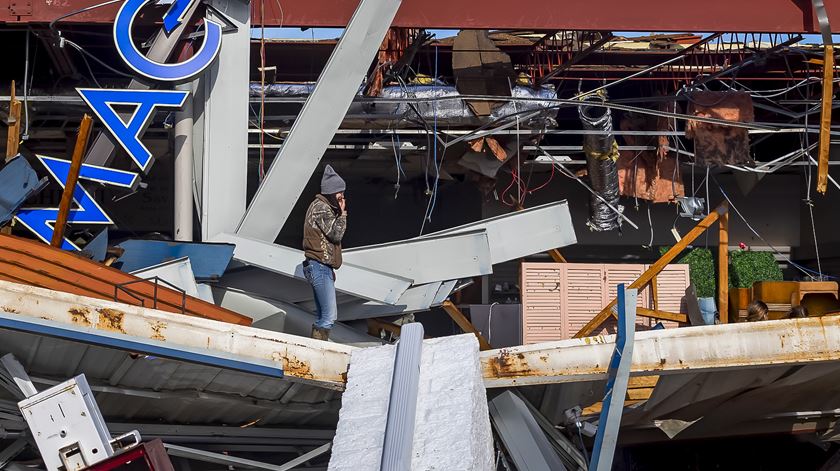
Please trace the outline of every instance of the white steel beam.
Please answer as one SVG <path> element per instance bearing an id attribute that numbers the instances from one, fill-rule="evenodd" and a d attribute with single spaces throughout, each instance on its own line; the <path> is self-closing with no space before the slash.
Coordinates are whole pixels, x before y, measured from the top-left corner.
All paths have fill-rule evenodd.
<path id="1" fill-rule="evenodd" d="M 428 310 L 434 304 L 437 294 L 442 290 L 442 283 L 436 282 L 422 285 L 413 286 L 406 290 L 393 305 L 361 300 L 344 304 L 338 305 L 338 320 L 344 321 L 396 315 Z"/>
<path id="2" fill-rule="evenodd" d="M 282 365 L 284 378 L 335 389 L 343 389 L 350 353 L 354 347 L 280 333 L 166 312 L 44 289 L 32 286 L 0 281 L 0 304 L 5 315 L 35 321 L 44 321 L 68 326 L 79 332 L 106 332 L 117 337 L 122 336 L 165 344 L 169 348 L 180 348 L 205 351 L 209 354 L 234 355 L 239 358 L 251 358 L 260 363 L 271 362 Z"/>
<path id="3" fill-rule="evenodd" d="M 495 264 L 554 249 L 577 243 L 567 201 L 563 200 L 494 217 L 457 227 L 429 234 L 421 237 L 423 239 L 460 234 L 481 229 L 486 231 L 490 247 L 491 263 Z"/>
<path id="4" fill-rule="evenodd" d="M 221 234 L 212 239 L 217 242 L 225 242 L 235 244 L 234 259 L 244 263 L 287 276 L 304 279 L 302 263 L 305 259 L 302 251 L 232 234 Z M 391 304 L 395 303 L 406 289 L 411 285 L 412 280 L 366 268 L 356 266 L 351 263 L 346 263 L 337 271 L 335 284 L 336 290 L 366 299 Z"/>
<path id="5" fill-rule="evenodd" d="M 308 98 L 259 188 L 237 230 L 237 234 L 268 242 L 274 242 L 340 125 L 370 66 L 400 5 L 402 0 L 361 0 L 319 78 L 312 93 Z M 248 100 L 247 89 L 241 98 Z M 242 136 L 247 139 L 247 132 L 243 129 Z M 231 131 L 227 130 L 221 133 L 225 136 Z"/>
<path id="6" fill-rule="evenodd" d="M 634 345 L 631 376 L 639 376 L 690 373 L 770 366 L 810 364 L 840 360 L 840 315 L 827 317 L 747 323 L 741 323 L 647 331 L 637 333 Z M 504 387 L 601 380 L 605 379 L 614 347 L 615 335 L 575 339 L 486 351 L 480 353 L 486 387 Z"/>
<path id="7" fill-rule="evenodd" d="M 241 0 L 210 0 L 209 4 L 216 9 L 208 9 L 209 18 L 222 21 L 221 13 L 236 26 L 236 31 L 225 34 L 218 58 L 201 77 L 198 83 L 203 89 L 200 95 L 204 100 L 203 104 L 194 103 L 194 110 L 202 114 L 196 124 L 203 124 L 203 130 L 194 137 L 204 139 L 200 146 L 203 151 L 201 162 L 201 195 L 200 214 L 202 240 L 206 241 L 216 234 L 234 230 L 245 212 L 247 192 L 247 137 L 249 106 L 250 14 L 250 2 Z"/>
<path id="8" fill-rule="evenodd" d="M 381 271 L 410 279 L 416 284 L 422 284 L 483 275 L 492 273 L 491 251 L 487 233 L 481 228 L 475 230 L 437 236 L 412 239 L 346 250 L 342 253 L 344 261 L 360 266 Z"/>

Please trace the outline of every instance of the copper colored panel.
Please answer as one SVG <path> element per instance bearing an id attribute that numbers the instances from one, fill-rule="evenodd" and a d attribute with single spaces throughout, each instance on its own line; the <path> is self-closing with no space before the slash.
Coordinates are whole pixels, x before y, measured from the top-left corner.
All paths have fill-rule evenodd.
<path id="1" fill-rule="evenodd" d="M 177 291 L 154 283 L 69 252 L 54 248 L 39 242 L 8 235 L 0 235 L 0 279 L 91 297 L 147 307 L 175 313 L 182 313 L 183 294 Z M 242 325 L 251 325 L 251 319 L 229 310 L 190 296 L 186 296 L 183 313 L 188 315 Z M 116 289 L 120 284 L 125 289 Z"/>

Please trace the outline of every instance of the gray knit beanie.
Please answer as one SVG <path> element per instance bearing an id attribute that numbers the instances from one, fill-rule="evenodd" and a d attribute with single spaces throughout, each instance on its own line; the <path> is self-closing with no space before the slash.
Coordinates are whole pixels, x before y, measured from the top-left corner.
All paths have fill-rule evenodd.
<path id="1" fill-rule="evenodd" d="M 330 165 L 326 165 L 321 182 L 321 194 L 327 195 L 342 192 L 344 192 L 346 188 L 346 183 L 335 171 Z"/>

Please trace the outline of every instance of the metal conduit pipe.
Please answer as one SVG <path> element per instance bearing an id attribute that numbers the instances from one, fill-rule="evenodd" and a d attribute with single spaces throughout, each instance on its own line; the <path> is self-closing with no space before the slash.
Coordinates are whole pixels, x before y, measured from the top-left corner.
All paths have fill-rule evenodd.
<path id="1" fill-rule="evenodd" d="M 623 211 L 623 207 L 618 204 L 619 198 L 619 189 L 617 167 L 616 162 L 619 155 L 617 143 L 613 134 L 613 127 L 610 109 L 602 106 L 588 106 L 586 102 L 595 102 L 602 103 L 607 100 L 603 94 L 592 94 L 582 98 L 582 104 L 578 106 L 579 116 L 584 129 L 588 131 L 600 131 L 596 134 L 588 134 L 584 136 L 583 147 L 587 162 L 587 168 L 591 186 L 595 193 L 590 197 L 590 218 L 587 224 L 594 231 L 607 231 L 620 229 L 621 218 L 613 208 Z"/>
<path id="2" fill-rule="evenodd" d="M 193 99 L 191 82 L 177 86 L 178 90 L 185 90 L 190 92 L 181 110 L 177 111 L 175 116 L 174 169 L 174 224 L 173 233 L 175 241 L 193 241 L 193 208 L 194 204 L 193 195 L 193 131 L 194 127 L 193 108 Z"/>

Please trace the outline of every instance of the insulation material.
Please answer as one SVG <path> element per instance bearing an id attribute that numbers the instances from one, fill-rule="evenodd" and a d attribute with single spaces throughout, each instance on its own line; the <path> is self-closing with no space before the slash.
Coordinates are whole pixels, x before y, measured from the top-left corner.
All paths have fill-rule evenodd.
<path id="1" fill-rule="evenodd" d="M 528 263 L 522 263 L 521 275 L 523 345 L 571 338 L 608 304 L 615 297 L 618 283 L 630 284 L 651 266 L 638 264 Z M 678 313 L 685 290 L 690 283 L 688 264 L 670 264 L 657 277 L 657 306 L 659 310 Z M 653 308 L 653 292 L 648 286 L 638 293 L 638 307 Z M 659 321 L 637 315 L 637 331 L 650 330 Z M 610 319 L 591 335 L 615 334 L 615 319 Z M 665 328 L 679 327 L 679 323 L 663 321 Z"/>
<path id="2" fill-rule="evenodd" d="M 695 162 L 707 166 L 722 166 L 734 164 L 751 164 L 749 138 L 747 129 L 739 127 L 721 125 L 690 120 L 686 126 L 686 137 L 693 140 L 695 145 Z M 754 111 L 752 99 L 747 92 L 719 92 L 704 91 L 688 94 L 689 102 L 688 115 L 737 122 L 754 122 Z"/>
<path id="3" fill-rule="evenodd" d="M 578 107 L 579 115 L 585 131 L 600 131 L 600 134 L 589 134 L 584 136 L 584 150 L 587 161 L 587 169 L 591 186 L 595 193 L 590 198 L 590 207 L 591 215 L 587 225 L 594 231 L 607 231 L 620 229 L 621 218 L 618 213 L 624 209 L 618 204 L 619 198 L 618 174 L 616 162 L 619 156 L 618 145 L 613 134 L 612 116 L 609 108 L 598 106 L 589 106 L 585 102 L 605 102 L 605 97 L 601 95 L 591 95 L 584 98 L 584 104 Z"/>
<path id="4" fill-rule="evenodd" d="M 555 89 L 551 86 L 544 86 L 537 88 L 529 86 L 515 86 L 509 93 L 510 97 L 527 99 L 518 103 L 501 101 L 499 106 L 493 109 L 489 116 L 480 118 L 475 115 L 465 100 L 460 98 L 461 94 L 454 86 L 438 83 L 401 86 L 385 86 L 379 96 L 390 101 L 373 103 L 354 102 L 348 111 L 348 117 L 364 118 L 368 120 L 379 118 L 394 119 L 398 118 L 417 119 L 416 111 L 425 119 L 430 121 L 437 117 L 439 124 L 456 125 L 470 125 L 481 124 L 517 114 L 526 114 L 530 112 L 540 112 L 533 120 L 521 120 L 521 127 L 534 126 L 542 127 L 540 121 L 551 120 L 557 115 L 556 104 L 552 101 L 555 97 Z M 305 97 L 312 93 L 315 84 L 276 83 L 263 86 L 267 97 Z M 259 97 L 261 88 L 259 83 L 250 83 L 250 96 Z M 408 103 L 397 101 L 407 99 L 418 100 L 414 105 L 414 110 Z M 362 88 L 357 95 L 362 96 Z"/>
<path id="5" fill-rule="evenodd" d="M 511 84 L 516 80 L 510 56 L 499 49 L 490 37 L 488 30 L 461 30 L 454 39 L 452 49 L 452 66 L 458 92 L 467 95 L 511 96 Z M 495 109 L 501 106 L 503 102 L 475 101 L 468 101 L 468 106 L 478 116 L 490 116 Z"/>
<path id="6" fill-rule="evenodd" d="M 621 151 L 617 162 L 620 193 L 623 196 L 633 197 L 659 203 L 666 203 L 675 201 L 677 197 L 685 197 L 685 192 L 681 174 L 676 158 L 669 156 L 663 159 L 657 159 L 652 166 L 636 152 L 630 151 Z"/>
<path id="7" fill-rule="evenodd" d="M 621 151 L 617 162 L 620 194 L 624 196 L 642 199 L 658 203 L 671 202 L 685 194 L 676 154 L 668 150 L 669 144 L 667 135 L 651 136 L 623 135 L 623 139 L 628 146 L 654 146 L 656 151 Z M 623 131 L 670 131 L 672 126 L 669 118 L 629 112 L 622 117 L 619 127 Z M 672 113 L 677 111 L 675 103 L 663 103 L 658 109 Z"/>

